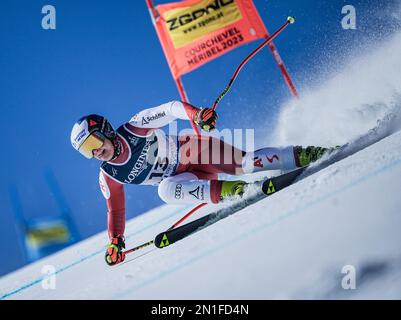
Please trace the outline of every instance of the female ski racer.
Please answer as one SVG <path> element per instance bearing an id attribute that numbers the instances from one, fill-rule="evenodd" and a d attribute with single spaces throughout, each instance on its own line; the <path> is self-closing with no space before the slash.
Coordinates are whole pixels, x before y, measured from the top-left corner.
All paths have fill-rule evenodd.
<path id="1" fill-rule="evenodd" d="M 171 101 L 157 107 L 143 110 L 115 130 L 105 117 L 93 114 L 82 117 L 74 125 L 71 134 L 71 142 L 73 147 L 87 158 L 95 158 L 102 161 L 99 177 L 100 188 L 107 202 L 108 214 L 108 233 L 110 240 L 105 257 L 107 264 L 114 265 L 123 261 L 126 257 L 122 251 L 125 247 L 124 239 L 125 219 L 125 200 L 124 185 L 129 184 L 158 186 L 158 193 L 161 199 L 168 203 L 217 203 L 230 197 L 242 195 L 248 183 L 240 180 L 232 181 L 218 180 L 218 173 L 238 175 L 266 170 L 290 170 L 307 165 L 321 157 L 327 149 L 320 147 L 310 147 L 291 146 L 279 148 L 267 147 L 251 152 L 246 152 L 218 139 L 208 136 L 187 135 L 179 136 L 166 135 L 160 128 L 177 119 L 191 120 L 202 129 L 208 132 L 215 129 L 217 117 L 215 110 L 207 108 L 199 109 L 188 103 L 177 101 Z"/>

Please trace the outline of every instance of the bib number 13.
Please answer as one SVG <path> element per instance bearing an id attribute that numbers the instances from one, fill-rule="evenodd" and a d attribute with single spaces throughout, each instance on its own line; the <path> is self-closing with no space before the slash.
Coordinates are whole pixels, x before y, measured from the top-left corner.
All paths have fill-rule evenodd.
<path id="1" fill-rule="evenodd" d="M 163 178 L 165 172 L 169 165 L 169 161 L 168 158 L 165 158 L 163 162 L 161 162 L 162 160 L 160 159 L 157 161 L 150 175 L 149 176 L 149 180 L 152 182 L 160 182 Z"/>

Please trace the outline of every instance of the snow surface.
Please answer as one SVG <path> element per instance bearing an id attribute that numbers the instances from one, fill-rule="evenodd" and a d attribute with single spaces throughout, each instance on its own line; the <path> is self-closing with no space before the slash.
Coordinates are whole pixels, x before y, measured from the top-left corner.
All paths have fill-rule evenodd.
<path id="1" fill-rule="evenodd" d="M 401 298 L 401 196 L 401 131 L 379 140 L 389 133 L 382 128 L 388 128 L 398 118 L 394 116 L 380 123 L 378 127 L 340 151 L 337 157 L 350 156 L 306 177 L 290 187 L 210 226 L 171 246 L 161 249 L 149 247 L 127 257 L 126 263 L 110 268 L 104 262 L 104 244 L 108 242 L 106 232 L 102 233 L 24 268 L 0 279 L 0 297 L 11 299 L 241 299 L 320 298 L 326 299 L 347 298 Z M 127 245 L 133 246 L 150 240 L 159 232 L 167 228 L 184 214 L 188 207 L 165 205 L 131 220 L 127 225 Z M 348 265 L 354 266 L 356 273 L 356 290 L 344 290 L 341 285 L 343 277 L 342 268 Z M 55 290 L 47 289 L 43 284 L 49 282 L 49 276 L 42 273 L 45 265 L 55 266 Z M 360 152 L 361 142 L 380 140 Z M 316 164 L 315 168 L 326 165 L 331 159 Z"/>

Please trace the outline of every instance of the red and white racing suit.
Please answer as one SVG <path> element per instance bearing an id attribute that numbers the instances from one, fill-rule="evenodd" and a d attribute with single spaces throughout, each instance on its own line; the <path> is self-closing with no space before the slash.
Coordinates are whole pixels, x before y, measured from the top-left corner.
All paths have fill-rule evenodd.
<path id="1" fill-rule="evenodd" d="M 234 175 L 264 170 L 289 170 L 297 167 L 293 146 L 282 148 L 264 148 L 251 153 L 240 150 L 227 143 L 212 137 L 191 135 L 175 136 L 167 135 L 159 128 L 163 127 L 177 119 L 192 120 L 194 115 L 199 109 L 189 104 L 178 101 L 173 101 L 154 108 L 143 110 L 117 129 L 117 138 L 120 144 L 120 154 L 113 160 L 102 164 L 99 176 L 100 187 L 107 202 L 108 214 L 108 231 L 110 237 L 124 234 L 125 222 L 125 195 L 124 184 L 157 185 L 159 197 L 167 203 L 198 203 L 207 202 L 216 203 L 220 202 L 221 183 L 218 179 L 218 173 Z"/>

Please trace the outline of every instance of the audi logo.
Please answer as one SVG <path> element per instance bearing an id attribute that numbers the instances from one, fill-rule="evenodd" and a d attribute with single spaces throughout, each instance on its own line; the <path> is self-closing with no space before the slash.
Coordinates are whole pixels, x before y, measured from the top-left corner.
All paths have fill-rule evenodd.
<path id="1" fill-rule="evenodd" d="M 176 199 L 180 199 L 181 198 L 182 190 L 182 184 L 177 184 L 175 190 L 175 197 Z"/>

